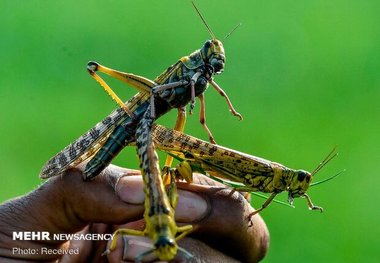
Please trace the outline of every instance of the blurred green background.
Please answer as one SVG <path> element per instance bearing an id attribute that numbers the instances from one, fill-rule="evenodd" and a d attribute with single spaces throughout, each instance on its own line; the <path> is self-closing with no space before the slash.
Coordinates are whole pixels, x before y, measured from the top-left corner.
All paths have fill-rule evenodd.
<path id="1" fill-rule="evenodd" d="M 316 204 L 325 207 L 325 213 L 309 212 L 304 199 L 295 200 L 296 210 L 274 204 L 262 213 L 271 233 L 271 246 L 264 262 L 374 262 L 379 260 L 379 204 L 380 190 L 376 170 L 379 163 L 380 31 L 380 1 L 286 1 L 211 0 L 196 2 L 216 35 L 221 38 L 239 22 L 244 23 L 225 43 L 227 62 L 225 72 L 215 79 L 229 95 L 237 110 L 244 114 L 244 121 L 240 122 L 229 114 L 223 99 L 211 87 L 206 93 L 208 122 L 218 143 L 245 152 L 279 162 L 289 167 L 312 170 L 336 144 L 341 155 L 318 174 L 318 179 L 326 178 L 346 168 L 346 173 L 336 179 L 308 191 Z M 0 1 L 0 180 L 0 201 L 24 194 L 40 184 L 39 171 L 45 161 L 98 122 L 116 106 L 85 70 L 86 61 L 94 60 L 113 68 L 153 78 L 181 57 L 201 47 L 209 35 L 188 1 L 162 0 L 158 1 L 13 1 Z M 207 139 L 198 121 L 199 102 L 195 116 L 189 118 L 186 133 Z M 114 163 L 129 167 L 138 167 L 133 149 L 126 149 Z M 131 97 L 135 91 L 116 81 L 108 80 L 123 99 Z M 173 111 L 158 122 L 171 127 L 177 114 Z M 254 200 L 258 207 L 264 200 Z M 286 200 L 286 193 L 279 198 Z"/>

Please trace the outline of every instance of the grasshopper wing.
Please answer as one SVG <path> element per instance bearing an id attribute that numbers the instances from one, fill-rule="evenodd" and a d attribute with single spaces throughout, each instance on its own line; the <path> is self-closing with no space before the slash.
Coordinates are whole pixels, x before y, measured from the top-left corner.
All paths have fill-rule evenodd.
<path id="1" fill-rule="evenodd" d="M 40 178 L 46 179 L 53 176 L 60 175 L 65 171 L 78 165 L 92 156 L 100 149 L 117 124 L 127 117 L 127 116 L 123 109 L 119 108 L 115 110 L 108 116 L 76 140 L 46 162 L 40 173 Z"/>

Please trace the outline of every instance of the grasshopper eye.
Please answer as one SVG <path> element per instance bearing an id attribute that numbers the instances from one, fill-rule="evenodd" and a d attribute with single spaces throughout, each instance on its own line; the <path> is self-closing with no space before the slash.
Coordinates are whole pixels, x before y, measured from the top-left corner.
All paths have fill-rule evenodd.
<path id="1" fill-rule="evenodd" d="M 309 183 L 311 179 L 311 174 L 308 172 L 303 170 L 299 170 L 297 173 L 297 178 L 299 182 L 307 181 L 305 182 L 308 183 Z"/>
<path id="2" fill-rule="evenodd" d="M 205 48 L 210 48 L 211 46 L 211 41 L 209 40 L 207 40 L 204 45 Z"/>
<path id="3" fill-rule="evenodd" d="M 299 182 L 300 182 L 304 181 L 307 176 L 307 173 L 305 171 L 301 170 L 298 171 L 298 176 L 297 178 Z"/>

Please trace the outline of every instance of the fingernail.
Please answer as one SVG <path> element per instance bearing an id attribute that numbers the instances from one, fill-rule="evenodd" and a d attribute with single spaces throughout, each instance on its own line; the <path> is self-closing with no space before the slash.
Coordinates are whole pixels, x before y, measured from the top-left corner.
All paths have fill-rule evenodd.
<path id="1" fill-rule="evenodd" d="M 127 176 L 120 178 L 120 179 L 115 187 L 116 194 L 117 194 L 122 201 L 132 204 L 143 204 L 144 200 L 143 183 L 141 179 L 141 176 Z"/>
<path id="2" fill-rule="evenodd" d="M 179 198 L 177 208 L 175 214 L 176 220 L 187 222 L 191 222 L 200 220 L 206 216 L 208 211 L 208 202 L 202 197 L 198 195 L 191 192 L 182 190 L 178 190 Z"/>
<path id="3" fill-rule="evenodd" d="M 187 222 L 191 222 L 200 220 L 206 216 L 209 208 L 208 202 L 202 197 L 198 195 L 188 191 L 182 190 L 178 190 L 179 199 L 175 214 L 176 220 Z M 141 176 L 125 176 L 120 179 L 117 184 L 115 188 L 117 195 L 125 202 L 132 204 L 143 204 L 144 202 L 143 182 L 142 181 Z"/>
<path id="4" fill-rule="evenodd" d="M 125 235 L 127 236 L 123 236 L 124 247 L 123 260 L 130 262 L 135 262 L 136 257 L 145 253 L 150 252 L 154 249 L 154 247 L 151 240 L 147 237 L 135 236 Z M 156 257 L 157 256 L 153 253 L 148 253 L 147 255 L 143 257 L 145 263 L 146 262 L 157 262 L 159 261 L 155 261 Z"/>

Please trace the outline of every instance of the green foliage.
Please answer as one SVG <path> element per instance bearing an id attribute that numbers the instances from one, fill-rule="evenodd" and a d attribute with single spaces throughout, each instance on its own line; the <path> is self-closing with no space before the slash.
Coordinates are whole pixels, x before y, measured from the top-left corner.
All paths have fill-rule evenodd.
<path id="1" fill-rule="evenodd" d="M 376 243 L 380 232 L 378 225 L 379 214 L 376 201 L 380 197 L 375 170 L 378 163 L 379 131 L 380 68 L 379 1 L 342 1 L 233 1 L 198 1 L 198 5 L 216 35 L 221 38 L 239 22 L 243 24 L 225 43 L 227 58 L 226 71 L 215 79 L 228 93 L 237 110 L 244 115 L 244 121 L 240 122 L 230 115 L 222 98 L 211 89 L 206 92 L 207 120 L 219 144 L 281 163 L 290 167 L 312 170 L 334 145 L 339 145 L 340 156 L 319 173 L 317 181 L 345 168 L 347 172 L 335 180 L 311 189 L 309 193 L 315 203 L 325 208 L 324 214 L 307 210 L 305 200 L 296 199 L 296 210 L 273 204 L 262 213 L 271 233 L 271 248 L 264 262 L 373 262 L 378 256 Z M 5 1 L 0 3 L 1 40 L 0 44 L 1 72 L 0 91 L 0 135 L 1 201 L 23 194 L 39 185 L 38 173 L 45 161 L 104 117 L 116 106 L 84 70 L 87 61 L 94 60 L 113 68 L 153 78 L 182 56 L 200 48 L 209 35 L 188 1 L 152 1 L 148 4 L 137 1 Z M 189 119 L 186 131 L 190 134 L 206 139 L 206 135 L 199 124 L 197 112 Z M 138 167 L 134 149 L 126 149 L 116 161 L 119 165 Z M 124 100 L 136 92 L 116 81 L 109 81 Z M 172 126 L 175 116 L 174 112 L 160 120 L 161 124 Z M 262 203 L 262 199 L 253 199 L 257 207 Z"/>

